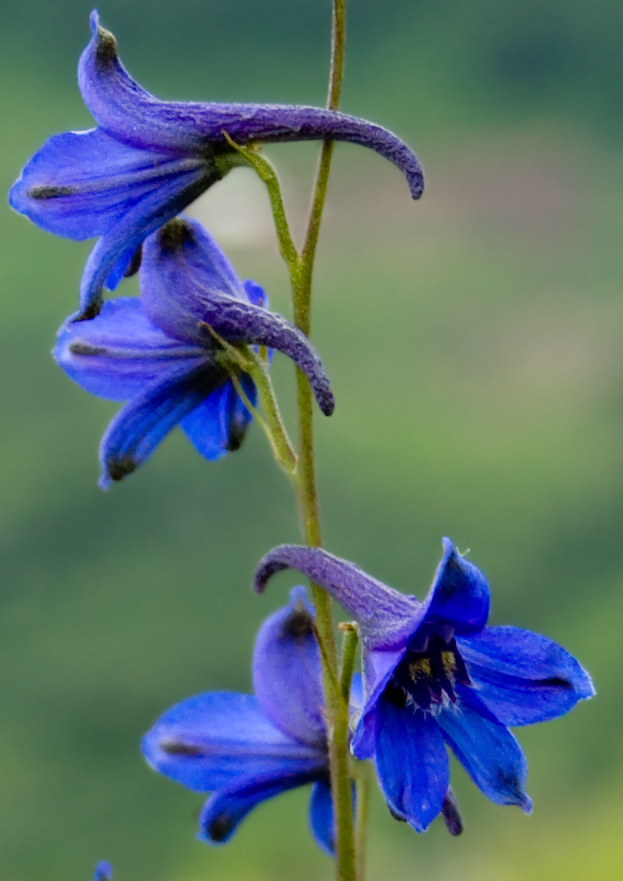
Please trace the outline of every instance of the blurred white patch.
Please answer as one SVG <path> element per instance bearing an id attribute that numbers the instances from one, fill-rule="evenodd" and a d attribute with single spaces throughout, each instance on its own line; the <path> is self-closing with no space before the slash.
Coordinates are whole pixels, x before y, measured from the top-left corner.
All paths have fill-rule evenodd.
<path id="1" fill-rule="evenodd" d="M 255 172 L 249 168 L 235 168 L 221 181 L 209 188 L 207 192 L 191 205 L 186 213 L 202 222 L 224 248 L 243 249 L 257 249 L 276 243 L 273 220 L 266 188 Z"/>

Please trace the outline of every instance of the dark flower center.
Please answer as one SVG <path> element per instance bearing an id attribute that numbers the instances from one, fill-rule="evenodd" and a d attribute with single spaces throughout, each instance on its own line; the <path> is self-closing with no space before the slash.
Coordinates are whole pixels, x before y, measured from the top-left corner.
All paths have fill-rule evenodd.
<path id="1" fill-rule="evenodd" d="M 464 663 L 459 652 L 454 637 L 447 643 L 441 636 L 434 634 L 428 638 L 425 649 L 417 652 L 409 650 L 394 672 L 384 691 L 384 698 L 400 708 L 406 707 L 410 697 L 414 705 L 427 711 L 432 706 L 442 704 L 445 695 L 454 704 L 457 700 L 455 684 L 470 686 L 471 682 Z"/>

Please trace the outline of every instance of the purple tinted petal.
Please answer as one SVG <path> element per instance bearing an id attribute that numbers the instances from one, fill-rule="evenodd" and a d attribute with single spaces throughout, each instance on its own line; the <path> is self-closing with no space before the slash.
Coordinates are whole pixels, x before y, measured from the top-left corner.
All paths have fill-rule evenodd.
<path id="1" fill-rule="evenodd" d="M 453 628 L 457 636 L 474 634 L 483 629 L 488 618 L 490 602 L 490 592 L 487 580 L 481 571 L 457 552 L 450 539 L 443 538 L 444 554 L 435 574 L 432 587 L 424 603 L 426 622 L 438 625 L 448 625 Z"/>
<path id="2" fill-rule="evenodd" d="M 520 746 L 509 730 L 490 713 L 471 689 L 457 685 L 458 704 L 439 713 L 437 720 L 445 739 L 476 784 L 487 797 L 497 804 L 519 805 L 527 814 L 531 811 L 531 801 L 525 792 L 527 764 Z"/>
<path id="3" fill-rule="evenodd" d="M 363 649 L 363 676 L 365 704 L 352 741 L 352 751 L 357 758 L 362 759 L 372 758 L 375 750 L 376 724 L 376 718 L 375 714 L 377 703 L 393 673 L 405 654 L 405 647 L 392 651 L 381 651 L 367 648 L 364 642 Z"/>
<path id="4" fill-rule="evenodd" d="M 205 361 L 202 365 L 193 369 L 188 366 L 173 369 L 159 379 L 149 384 L 120 411 L 110 424 L 100 445 L 100 459 L 102 470 L 100 485 L 106 489 L 111 481 L 121 480 L 146 460 L 156 447 L 171 430 L 223 382 L 224 377 L 220 369 L 207 365 Z"/>
<path id="5" fill-rule="evenodd" d="M 474 637 L 459 639 L 458 646 L 481 700 L 503 724 L 511 726 L 531 724 L 548 720 L 564 714 L 574 707 L 579 700 L 591 698 L 595 693 L 591 678 L 574 657 L 556 643 L 539 634 L 516 627 L 491 627 Z"/>
<path id="6" fill-rule="evenodd" d="M 101 304 L 103 287 L 109 279 L 116 283 L 120 267 L 127 265 L 128 255 L 136 250 L 149 235 L 185 208 L 217 179 L 200 169 L 183 171 L 142 194 L 141 199 L 127 206 L 127 211 L 105 233 L 92 250 L 84 269 L 80 287 L 80 307 L 84 317 L 90 317 L 97 312 Z"/>
<path id="7" fill-rule="evenodd" d="M 320 780 L 313 784 L 309 807 L 309 815 L 310 825 L 314 839 L 320 848 L 329 856 L 333 857 L 335 840 L 334 816 L 331 789 L 329 780 Z"/>
<path id="8" fill-rule="evenodd" d="M 13 208 L 47 231 L 70 238 L 80 240 L 103 235 L 139 202 L 163 187 L 170 188 L 172 180 L 182 190 L 193 180 L 206 174 L 206 163 L 200 158 L 179 158 L 159 151 L 137 149 L 121 143 L 99 128 L 81 132 L 69 132 L 51 137 L 28 163 L 10 192 L 10 202 Z"/>
<path id="9" fill-rule="evenodd" d="M 170 334 L 181 339 L 201 341 L 212 338 L 206 323 L 228 342 L 261 345 L 277 349 L 292 358 L 309 379 L 321 409 L 327 416 L 333 412 L 334 402 L 327 375 L 316 352 L 304 334 L 280 316 L 250 303 L 241 282 L 216 244 L 198 222 L 177 219 L 167 224 L 145 243 L 140 279 L 142 300 L 151 319 Z"/>
<path id="10" fill-rule="evenodd" d="M 94 881 L 112 881 L 112 867 L 110 863 L 106 861 L 101 861 L 96 867 L 94 875 Z"/>
<path id="11" fill-rule="evenodd" d="M 211 393 L 209 397 L 180 422 L 181 427 L 197 451 L 208 460 L 214 461 L 226 454 L 239 448 L 243 440 L 248 426 L 253 417 L 240 398 L 232 382 L 228 380 L 225 384 Z M 253 382 L 245 375 L 239 380 L 247 391 L 251 403 L 255 402 L 256 392 Z"/>
<path id="12" fill-rule="evenodd" d="M 413 198 L 419 198 L 423 190 L 423 174 L 419 162 L 407 145 L 389 131 L 375 124 L 344 114 L 313 107 L 280 105 L 160 102 L 144 90 L 131 78 L 119 60 L 114 36 L 98 26 L 98 19 L 95 13 L 91 20 L 93 36 L 80 60 L 78 76 L 80 88 L 87 107 L 100 125 L 123 140 L 136 145 L 197 152 L 209 146 L 220 151 L 228 150 L 229 146 L 224 136 L 224 130 L 237 142 L 243 144 L 254 141 L 277 142 L 323 139 L 353 142 L 372 149 L 396 165 L 406 175 Z"/>
<path id="13" fill-rule="evenodd" d="M 258 804 L 293 788 L 313 782 L 319 775 L 318 771 L 306 771 L 287 763 L 283 763 L 280 774 L 262 776 L 257 775 L 236 781 L 227 789 L 215 793 L 205 804 L 199 820 L 200 829 L 199 838 L 212 844 L 225 843 L 232 835 L 241 821 Z"/>
<path id="14" fill-rule="evenodd" d="M 235 781 L 252 776 L 278 778 L 291 773 L 307 775 L 317 771 L 326 760 L 318 751 L 293 740 L 274 727 L 265 715 L 254 696 L 228 692 L 211 692 L 188 699 L 169 709 L 143 738 L 141 748 L 146 760 L 154 769 L 193 790 L 206 792 L 231 786 Z"/>
<path id="15" fill-rule="evenodd" d="M 205 351 L 196 346 L 188 346 L 168 336 L 150 321 L 138 298 L 119 298 L 105 302 L 100 314 L 88 321 L 76 321 L 72 316 L 60 329 L 53 354 L 59 364 L 71 378 L 90 393 L 112 400 L 125 401 L 142 390 L 147 384 L 160 378 L 173 367 L 182 363 L 192 366 L 205 358 Z"/>
<path id="16" fill-rule="evenodd" d="M 375 763 L 380 784 L 385 798 L 391 810 L 404 819 L 419 832 L 423 832 L 441 811 L 449 784 L 449 764 L 442 734 L 434 718 L 408 706 L 401 709 L 382 698 L 376 708 L 376 752 Z"/>
<path id="17" fill-rule="evenodd" d="M 323 714 L 324 700 L 320 654 L 314 631 L 314 611 L 307 601 L 304 587 L 296 587 L 291 591 L 289 604 L 272 615 L 264 622 L 257 635 L 253 660 L 253 675 L 254 689 L 263 711 L 275 726 L 294 739 L 326 750 L 327 732 Z"/>
<path id="18" fill-rule="evenodd" d="M 289 568 L 298 569 L 333 596 L 360 624 L 362 641 L 368 649 L 404 649 L 406 642 L 421 622 L 421 604 L 413 597 L 404 595 L 372 578 L 352 563 L 334 556 L 323 550 L 292 545 L 282 545 L 269 552 L 258 564 L 254 580 L 254 588 L 258 593 L 263 591 L 269 578 L 275 573 Z"/>
<path id="19" fill-rule="evenodd" d="M 247 294 L 235 271 L 216 242 L 197 220 L 177 217 L 145 241 L 140 274 L 141 297 L 148 313 L 153 321 L 173 336 L 186 340 L 202 340 L 206 334 L 197 325 L 205 320 L 210 301 L 229 297 L 248 305 Z"/>

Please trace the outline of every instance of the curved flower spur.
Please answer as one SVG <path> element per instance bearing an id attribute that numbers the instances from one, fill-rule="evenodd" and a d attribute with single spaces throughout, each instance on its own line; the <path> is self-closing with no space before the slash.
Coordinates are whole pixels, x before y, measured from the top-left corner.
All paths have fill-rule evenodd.
<path id="1" fill-rule="evenodd" d="M 213 844 L 223 843 L 231 837 L 240 822 L 256 805 L 285 791 L 311 783 L 310 822 L 314 838 L 324 851 L 333 855 L 334 828 L 327 739 L 319 648 L 314 634 L 312 606 L 307 602 L 304 587 L 295 587 L 291 592 L 289 604 L 269 617 L 258 632 L 253 655 L 253 680 L 255 695 L 226 692 L 210 692 L 185 700 L 165 713 L 143 739 L 142 750 L 148 762 L 154 769 L 193 790 L 212 793 L 201 812 L 199 838 Z"/>
<path id="2" fill-rule="evenodd" d="M 348 141 L 369 147 L 396 165 L 406 175 L 413 198 L 417 199 L 424 190 L 421 166 L 408 146 L 386 129 L 365 120 L 316 107 L 260 104 L 231 104 L 160 101 L 141 88 L 129 75 L 118 58 L 115 37 L 100 26 L 97 12 L 91 13 L 92 38 L 79 61 L 78 80 L 83 99 L 97 123 L 97 128 L 52 136 L 31 159 L 10 192 L 10 204 L 46 231 L 77 240 L 101 237 L 88 259 L 81 283 L 80 312 L 91 317 L 100 307 L 104 285 L 113 290 L 131 265 L 134 253 L 147 236 L 177 214 L 242 160 L 225 138 L 225 132 L 238 144 L 281 142 L 321 139 Z"/>
<path id="3" fill-rule="evenodd" d="M 66 373 L 86 390 L 101 397 L 128 402 L 111 423 L 101 443 L 102 487 L 122 479 L 144 462 L 170 430 L 179 423 L 199 453 L 211 461 L 240 446 L 251 418 L 247 402 L 254 406 L 257 396 L 254 381 L 229 359 L 207 324 L 230 341 L 272 346 L 291 356 L 308 376 L 325 414 L 333 410 L 333 400 L 326 375 L 308 339 L 282 318 L 264 309 L 265 295 L 253 281 L 241 282 L 222 251 L 198 222 L 175 219 L 146 242 L 140 272 L 141 298 L 118 298 L 106 302 L 97 317 L 83 321 L 70 318 L 60 330 L 53 356 Z"/>
<path id="4" fill-rule="evenodd" d="M 486 627 L 490 601 L 489 584 L 480 570 L 459 554 L 449 538 L 443 541 L 444 553 L 427 598 L 422 603 L 375 580 L 354 565 L 319 549 L 285 545 L 268 553 L 258 565 L 254 587 L 261 592 L 273 573 L 294 567 L 325 589 L 359 622 L 363 654 L 364 707 L 353 738 L 352 749 L 357 758 L 374 758 L 380 786 L 392 813 L 422 832 L 442 810 L 448 823 L 449 765 L 445 745 L 449 746 L 482 792 L 497 804 L 517 804 L 529 813 L 532 803 L 525 792 L 526 762 L 521 748 L 507 727 L 546 721 L 567 713 L 578 701 L 595 695 L 590 677 L 568 652 L 546 637 L 515 627 Z"/>

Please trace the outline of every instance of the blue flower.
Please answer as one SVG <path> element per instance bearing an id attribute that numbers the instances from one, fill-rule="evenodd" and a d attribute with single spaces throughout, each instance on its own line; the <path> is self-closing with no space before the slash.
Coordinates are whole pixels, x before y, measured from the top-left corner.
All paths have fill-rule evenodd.
<path id="1" fill-rule="evenodd" d="M 112 867 L 110 863 L 106 861 L 101 861 L 96 867 L 94 875 L 94 881 L 112 881 Z"/>
<path id="2" fill-rule="evenodd" d="M 313 611 L 306 600 L 303 586 L 292 589 L 289 605 L 269 617 L 258 631 L 253 658 L 253 679 L 255 695 L 226 692 L 210 692 L 185 700 L 165 713 L 143 739 L 142 750 L 148 762 L 153 768 L 192 790 L 212 793 L 201 812 L 199 839 L 215 844 L 227 841 L 245 816 L 258 804 L 281 793 L 302 785 L 311 784 L 310 823 L 315 840 L 328 854 L 333 852 L 333 816 L 320 659 L 313 626 Z"/>
<path id="3" fill-rule="evenodd" d="M 485 795 L 497 804 L 515 804 L 530 812 L 532 803 L 525 792 L 526 762 L 520 746 L 507 728 L 549 720 L 568 712 L 579 700 L 590 698 L 595 692 L 589 676 L 569 653 L 546 637 L 515 627 L 486 627 L 491 597 L 487 580 L 479 569 L 460 555 L 449 539 L 444 539 L 444 552 L 428 596 L 423 602 L 398 592 L 367 575 L 355 565 L 318 549 L 284 546 L 274 549 L 259 563 L 254 588 L 260 592 L 273 572 L 296 567 L 325 589 L 358 620 L 363 648 L 364 704 L 351 747 L 358 758 L 374 758 L 380 784 L 391 812 L 422 832 L 442 810 L 447 822 L 453 806 L 448 804 L 449 764 L 446 749 L 447 744 Z"/>
<path id="4" fill-rule="evenodd" d="M 131 78 L 119 60 L 114 36 L 99 26 L 97 12 L 91 14 L 92 37 L 79 62 L 78 80 L 84 101 L 97 123 L 97 128 L 52 136 L 34 155 L 11 190 L 10 205 L 47 231 L 76 240 L 100 237 L 85 267 L 80 292 L 80 309 L 83 315 L 93 315 L 98 309 L 104 285 L 113 290 L 130 264 L 134 253 L 147 236 L 176 215 L 221 177 L 228 167 L 222 157 L 233 152 L 224 135 L 224 131 L 237 143 L 295 141 L 326 138 L 357 143 L 372 148 L 394 163 L 406 176 L 414 199 L 420 197 L 423 187 L 422 171 L 416 157 L 402 141 L 380 126 L 351 116 L 314 107 L 281 105 L 162 102 L 145 91 Z"/>
<path id="5" fill-rule="evenodd" d="M 319 358 L 305 336 L 281 317 L 264 309 L 264 292 L 254 281 L 241 282 L 219 247 L 198 222 L 174 219 L 146 241 L 140 271 L 141 298 L 119 298 L 105 302 L 97 317 L 87 320 L 68 319 L 59 332 L 54 357 L 69 376 L 90 393 L 113 400 L 128 402 L 113 420 L 102 441 L 100 453 L 102 472 L 100 483 L 104 488 L 137 469 L 173 427 L 179 424 L 200 454 L 212 461 L 240 446 L 252 416 L 236 389 L 230 373 L 236 374 L 249 403 L 256 404 L 256 386 L 235 364 L 223 362 L 224 351 L 211 332 L 210 327 L 229 342 L 272 346 L 293 358 L 309 378 L 325 414 L 333 411 L 333 397 Z"/>

